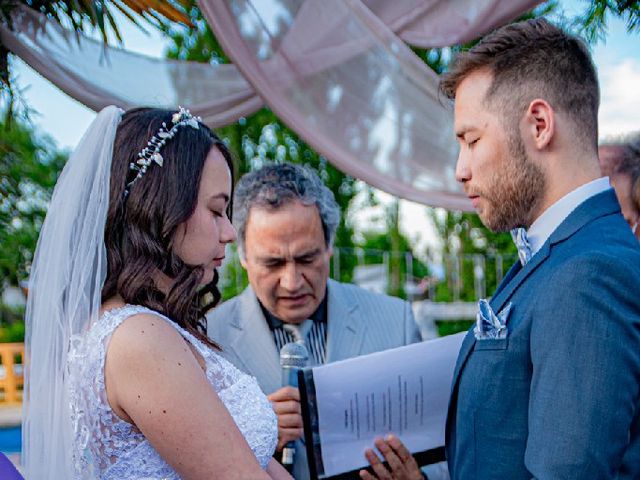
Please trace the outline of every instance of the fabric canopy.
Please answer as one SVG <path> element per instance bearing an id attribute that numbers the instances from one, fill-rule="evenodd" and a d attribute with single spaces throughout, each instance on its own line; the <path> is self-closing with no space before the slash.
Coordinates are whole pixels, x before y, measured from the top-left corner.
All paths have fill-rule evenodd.
<path id="1" fill-rule="evenodd" d="M 67 30 L 31 9 L 22 7 L 14 18 L 12 31 L 0 22 L 0 38 L 5 46 L 68 95 L 96 111 L 110 105 L 116 105 L 126 109 L 138 106 L 172 107 L 179 105 L 187 106 L 210 126 L 216 127 L 228 124 L 261 108 L 264 104 L 234 65 L 217 65 L 153 58 L 108 46 L 80 34 Z"/>
<path id="2" fill-rule="evenodd" d="M 228 124 L 266 105 L 337 168 L 391 194 L 433 206 L 469 210 L 471 206 L 454 180 L 456 149 L 450 104 L 437 95 L 437 76 L 411 50 L 405 42 L 422 47 L 438 47 L 467 41 L 505 22 L 540 2 L 529 0 L 322 0 L 199 0 L 199 6 L 234 65 L 221 65 L 154 59 L 105 45 L 63 28 L 30 9 L 20 8 L 11 30 L 0 24 L 0 37 L 4 45 L 65 92 L 96 111 L 111 103 L 126 108 L 141 105 L 165 107 L 186 106 L 213 128 Z"/>

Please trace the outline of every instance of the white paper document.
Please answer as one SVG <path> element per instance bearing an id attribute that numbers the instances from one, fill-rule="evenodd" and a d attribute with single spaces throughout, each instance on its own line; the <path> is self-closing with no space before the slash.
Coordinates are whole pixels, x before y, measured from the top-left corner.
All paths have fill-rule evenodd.
<path id="1" fill-rule="evenodd" d="M 443 446 L 446 416 L 452 378 L 456 360 L 465 333 L 449 336 L 317 367 L 313 369 L 324 475 L 331 476 L 361 468 L 368 465 L 364 455 L 365 448 L 373 448 L 373 438 L 390 433 L 396 434 L 411 452 L 421 452 Z"/>

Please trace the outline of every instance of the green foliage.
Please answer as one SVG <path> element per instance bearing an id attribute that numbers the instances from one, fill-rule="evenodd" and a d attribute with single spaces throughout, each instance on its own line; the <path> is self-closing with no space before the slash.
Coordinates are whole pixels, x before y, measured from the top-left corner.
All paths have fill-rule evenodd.
<path id="1" fill-rule="evenodd" d="M 24 306 L 13 307 L 0 303 L 0 325 L 5 325 L 15 323 L 24 322 L 25 308 Z"/>
<path id="2" fill-rule="evenodd" d="M 5 325 L 0 326 L 0 343 L 23 343 L 25 336 L 25 324 L 22 320 L 22 322 L 15 322 L 11 324 Z"/>
<path id="3" fill-rule="evenodd" d="M 193 5 L 188 9 L 188 14 L 190 22 L 193 27 L 188 29 L 174 24 L 166 24 L 163 31 L 170 37 L 173 44 L 169 46 L 165 54 L 168 58 L 193 61 L 203 63 L 226 64 L 231 63 L 228 57 L 220 45 L 197 6 Z"/>
<path id="4" fill-rule="evenodd" d="M 375 232 L 363 232 L 364 240 L 358 244 L 365 253 L 363 260 L 365 265 L 370 264 L 387 264 L 389 281 L 387 291 L 391 295 L 406 299 L 405 283 L 426 277 L 429 273 L 428 267 L 417 258 L 407 237 L 399 230 L 399 200 L 395 200 L 386 208 L 386 231 L 381 233 Z M 408 265 L 408 257 L 409 253 L 412 263 Z"/>
<path id="5" fill-rule="evenodd" d="M 358 259 L 355 248 L 349 247 L 340 247 L 338 248 L 334 247 L 333 254 L 330 266 L 330 277 L 344 283 L 350 283 L 353 281 L 354 271 L 358 263 Z"/>
<path id="6" fill-rule="evenodd" d="M 459 319 L 461 320 L 445 321 L 436 321 L 436 324 L 438 332 L 438 336 L 442 337 L 453 334 L 466 331 L 470 328 L 473 323 L 473 320 Z"/>
<path id="7" fill-rule="evenodd" d="M 435 301 L 451 301 L 459 299 L 465 301 L 473 301 L 477 300 L 474 269 L 479 260 L 484 262 L 484 270 L 486 290 L 485 295 L 491 295 L 500 281 L 496 272 L 504 274 L 511 265 L 517 258 L 517 250 L 509 233 L 500 233 L 492 232 L 483 225 L 477 214 L 457 211 L 447 211 L 440 209 L 430 209 L 430 214 L 438 236 L 443 243 L 442 253 L 448 282 L 437 284 Z M 455 272 L 459 272 L 460 277 L 456 278 Z"/>
<path id="8" fill-rule="evenodd" d="M 45 137 L 38 137 L 27 123 L 15 119 L 0 122 L 0 278 L 17 286 L 19 280 L 26 279 L 28 270 L 53 187 L 66 160 L 66 154 L 57 150 L 53 142 Z"/>
<path id="9" fill-rule="evenodd" d="M 476 213 L 469 213 L 457 211 L 446 211 L 442 209 L 430 209 L 429 212 L 439 237 L 443 242 L 443 254 L 461 253 L 466 254 L 505 252 L 514 255 L 517 251 L 509 234 L 493 232 L 485 227 Z"/>
<path id="10" fill-rule="evenodd" d="M 23 307 L 10 307 L 1 303 L 0 304 L 0 343 L 16 343 L 24 342 L 25 326 L 24 320 L 25 308 Z"/>
<path id="11" fill-rule="evenodd" d="M 605 37 L 607 30 L 607 20 L 610 15 L 621 18 L 625 22 L 628 33 L 640 33 L 640 3 L 636 0 L 590 0 L 584 2 L 584 11 L 571 21 L 571 27 L 583 35 L 590 42 L 594 42 Z"/>
<path id="12" fill-rule="evenodd" d="M 221 301 L 224 301 L 233 297 L 239 294 L 245 289 L 248 284 L 248 279 L 246 271 L 241 265 L 237 253 L 237 245 L 235 244 L 229 247 L 230 252 L 229 259 L 230 259 L 220 271 L 221 277 L 218 284 L 221 294 Z"/>

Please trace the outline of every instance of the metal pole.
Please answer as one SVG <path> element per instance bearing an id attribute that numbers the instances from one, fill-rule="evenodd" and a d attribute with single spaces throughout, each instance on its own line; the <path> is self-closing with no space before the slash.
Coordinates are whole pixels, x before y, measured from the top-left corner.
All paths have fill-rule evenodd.
<path id="1" fill-rule="evenodd" d="M 237 247 L 234 251 L 235 276 L 235 284 L 236 282 L 235 289 L 237 295 L 243 290 L 243 285 L 242 270 L 243 268 L 240 261 L 239 254 Z"/>
<path id="2" fill-rule="evenodd" d="M 382 254 L 382 259 L 384 267 L 385 275 L 385 292 L 389 292 L 390 290 L 390 253 L 387 251 L 383 251 Z"/>
<path id="3" fill-rule="evenodd" d="M 453 263 L 453 267 L 452 271 L 454 278 L 454 301 L 458 301 L 460 298 L 460 293 L 462 289 L 461 266 L 461 256 L 458 254 L 452 259 Z"/>

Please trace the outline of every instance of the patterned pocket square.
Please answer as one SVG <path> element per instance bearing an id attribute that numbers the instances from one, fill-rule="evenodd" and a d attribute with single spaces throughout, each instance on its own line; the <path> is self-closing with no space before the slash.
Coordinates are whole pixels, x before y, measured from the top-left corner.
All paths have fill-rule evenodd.
<path id="1" fill-rule="evenodd" d="M 486 299 L 480 299 L 478 306 L 478 310 L 474 332 L 476 340 L 497 339 L 506 339 L 508 334 L 507 323 L 512 304 L 510 302 L 496 315 Z"/>

